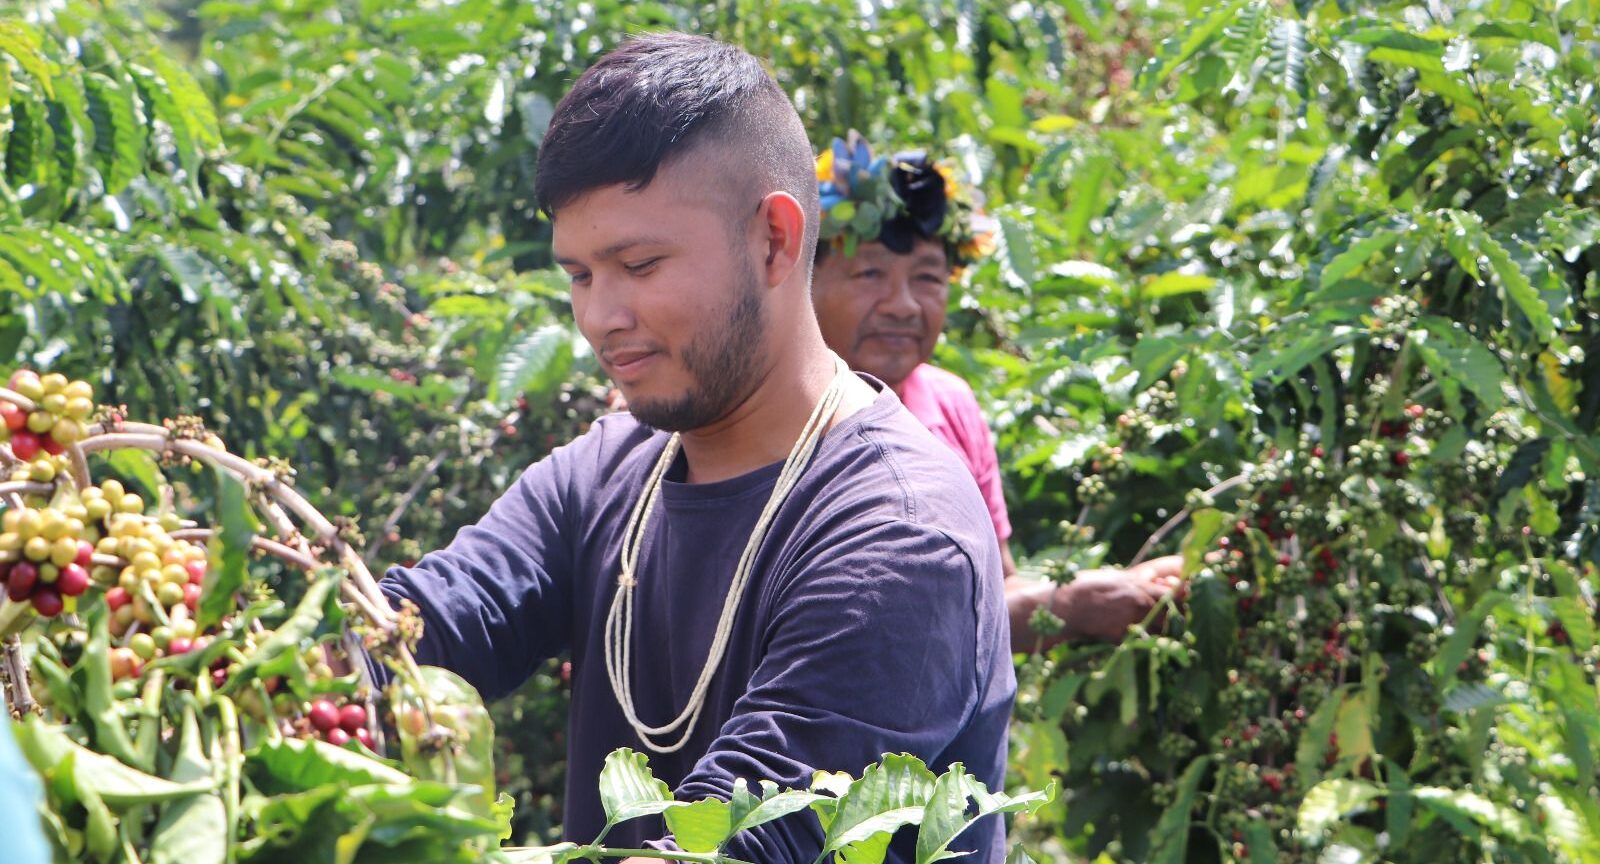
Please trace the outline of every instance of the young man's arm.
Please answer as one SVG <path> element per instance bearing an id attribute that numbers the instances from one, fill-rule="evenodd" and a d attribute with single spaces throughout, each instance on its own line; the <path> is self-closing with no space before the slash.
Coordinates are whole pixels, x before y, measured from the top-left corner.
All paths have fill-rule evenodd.
<path id="1" fill-rule="evenodd" d="M 446 548 L 425 555 L 415 566 L 391 568 L 379 585 L 395 606 L 403 597 L 419 606 L 425 629 L 417 653 L 419 662 L 448 668 L 479 690 L 486 702 L 511 692 L 531 674 L 539 662 L 564 650 L 569 639 L 571 550 L 565 538 L 573 536 L 565 509 L 569 484 L 562 450 L 530 467 L 477 524 L 464 526 Z"/>

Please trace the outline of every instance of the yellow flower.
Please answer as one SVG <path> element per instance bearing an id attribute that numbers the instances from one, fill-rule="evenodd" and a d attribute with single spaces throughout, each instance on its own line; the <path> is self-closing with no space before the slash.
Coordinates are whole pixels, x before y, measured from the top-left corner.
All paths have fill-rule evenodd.
<path id="1" fill-rule="evenodd" d="M 945 185 L 945 191 L 947 200 L 955 197 L 957 192 L 957 185 L 953 170 L 950 165 L 943 163 L 937 163 L 934 167 L 938 174 L 943 178 Z"/>
<path id="2" fill-rule="evenodd" d="M 816 163 L 816 174 L 818 182 L 826 182 L 834 179 L 834 157 L 831 148 L 824 150 L 818 157 Z"/>
<path id="3" fill-rule="evenodd" d="M 992 232 L 983 232 L 976 235 L 958 250 L 962 257 L 968 260 L 975 260 L 988 256 L 995 251 L 997 244 Z"/>

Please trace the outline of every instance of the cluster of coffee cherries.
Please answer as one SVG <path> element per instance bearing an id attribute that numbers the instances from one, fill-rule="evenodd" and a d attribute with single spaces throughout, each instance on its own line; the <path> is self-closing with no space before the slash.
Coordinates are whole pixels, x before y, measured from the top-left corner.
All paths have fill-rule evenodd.
<path id="1" fill-rule="evenodd" d="M 175 515 L 152 518 L 142 513 L 138 496 L 125 492 L 116 480 L 106 480 L 100 487 L 84 490 L 85 501 L 119 501 L 118 511 L 106 517 L 107 534 L 97 544 L 97 550 L 125 562 L 119 567 L 96 567 L 91 576 L 106 588 L 105 599 L 111 614 L 111 634 L 124 640 L 136 659 L 134 675 L 141 664 L 157 657 L 181 655 L 205 646 L 193 620 L 207 571 L 207 552 L 203 546 L 172 537 L 168 531 L 179 527 Z"/>
<path id="2" fill-rule="evenodd" d="M 196 610 L 207 569 L 207 554 L 204 547 L 170 536 L 160 521 L 132 514 L 125 514 L 110 520 L 109 535 L 99 542 L 102 551 L 115 546 L 117 555 L 127 562 L 120 570 L 107 569 L 96 573 L 108 586 L 106 600 L 113 613 L 112 628 L 115 634 L 137 622 L 147 628 L 177 613 L 181 606 L 191 613 Z"/>
<path id="3" fill-rule="evenodd" d="M 81 502 L 68 500 L 60 506 L 8 509 L 0 519 L 0 555 L 7 563 L 0 563 L 7 596 L 13 602 L 29 602 L 41 616 L 54 617 L 67 610 L 90 586 L 90 569 L 95 548 L 92 542 L 87 511 Z"/>
<path id="4" fill-rule="evenodd" d="M 0 401 L 0 418 L 13 453 L 24 463 L 33 462 L 39 455 L 60 456 L 66 447 L 83 439 L 95 408 L 93 387 L 87 381 L 74 381 L 59 373 L 41 375 L 25 368 L 14 373 L 7 382 L 8 388 L 33 402 L 34 410 L 26 411 L 11 402 Z"/>
<path id="5" fill-rule="evenodd" d="M 148 631 L 136 631 L 126 636 L 126 644 L 113 646 L 110 651 L 112 677 L 114 681 L 138 677 L 143 674 L 146 663 L 162 657 L 181 655 L 206 649 L 210 642 L 210 636 L 199 635 L 193 618 L 180 618 L 168 624 L 157 625 Z M 221 686 L 217 680 L 220 670 L 213 670 L 213 684 Z"/>
<path id="6" fill-rule="evenodd" d="M 340 705 L 327 698 L 319 698 L 312 701 L 306 708 L 302 731 L 308 737 L 314 735 L 331 744 L 342 747 L 353 739 L 369 750 L 375 750 L 374 741 L 367 727 L 368 714 L 365 706 L 357 702 L 350 702 Z"/>

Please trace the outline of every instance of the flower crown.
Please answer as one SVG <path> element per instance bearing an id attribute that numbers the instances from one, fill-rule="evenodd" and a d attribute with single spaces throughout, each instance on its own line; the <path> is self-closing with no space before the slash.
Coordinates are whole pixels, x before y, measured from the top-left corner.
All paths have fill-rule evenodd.
<path id="1" fill-rule="evenodd" d="M 895 253 L 909 253 L 916 238 L 943 241 L 953 268 L 968 264 L 992 250 L 992 230 L 974 199 L 976 194 L 957 181 L 950 165 L 931 161 L 925 151 L 905 151 L 888 158 L 874 156 L 866 140 L 853 129 L 846 139 L 834 138 L 831 147 L 818 155 L 816 167 L 823 216 L 819 240 L 852 257 L 861 242 L 881 242 Z"/>

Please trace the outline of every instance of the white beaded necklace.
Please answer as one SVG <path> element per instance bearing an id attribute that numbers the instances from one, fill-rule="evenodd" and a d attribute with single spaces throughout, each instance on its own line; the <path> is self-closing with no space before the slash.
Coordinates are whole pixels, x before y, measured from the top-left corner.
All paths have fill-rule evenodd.
<path id="1" fill-rule="evenodd" d="M 674 432 L 646 480 L 644 491 L 632 512 L 624 533 L 618 586 L 606 619 L 605 659 L 611 686 L 626 719 L 648 749 L 661 754 L 673 753 L 685 746 L 702 712 L 709 685 L 724 656 L 738 606 L 742 599 L 760 546 L 779 507 L 797 483 L 843 397 L 851 373 L 843 361 L 835 358 L 837 371 L 811 415 L 783 466 L 772 492 L 743 550 L 727 593 L 706 662 L 682 713 L 662 726 L 651 726 L 638 719 L 631 684 L 631 645 L 636 567 L 642 535 L 659 497 L 661 481 L 680 448 L 680 435 Z M 672 735 L 681 728 L 683 732 L 672 745 L 657 744 L 652 738 Z"/>

